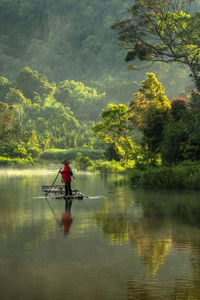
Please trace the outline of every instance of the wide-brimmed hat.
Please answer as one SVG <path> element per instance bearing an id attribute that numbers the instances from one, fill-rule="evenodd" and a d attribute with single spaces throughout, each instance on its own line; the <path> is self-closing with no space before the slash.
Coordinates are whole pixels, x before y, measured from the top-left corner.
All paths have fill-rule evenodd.
<path id="1" fill-rule="evenodd" d="M 62 160 L 61 163 L 65 164 L 69 164 L 71 163 L 67 160 Z"/>

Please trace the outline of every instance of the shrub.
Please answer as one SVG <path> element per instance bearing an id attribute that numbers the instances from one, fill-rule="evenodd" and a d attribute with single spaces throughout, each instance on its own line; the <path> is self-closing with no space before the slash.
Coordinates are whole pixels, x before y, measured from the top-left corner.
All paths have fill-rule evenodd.
<path id="1" fill-rule="evenodd" d="M 86 170 L 90 167 L 92 166 L 92 161 L 88 158 L 90 157 L 86 156 L 79 152 L 77 156 L 76 157 L 75 162 L 74 160 L 74 165 L 77 170 Z"/>
<path id="2" fill-rule="evenodd" d="M 119 173 L 124 171 L 125 169 L 125 168 L 121 166 L 120 162 L 115 161 L 115 160 L 110 161 L 106 161 L 98 160 L 100 161 L 96 161 L 93 166 L 93 170 L 100 171 L 102 173 L 115 173 L 113 172 Z"/>

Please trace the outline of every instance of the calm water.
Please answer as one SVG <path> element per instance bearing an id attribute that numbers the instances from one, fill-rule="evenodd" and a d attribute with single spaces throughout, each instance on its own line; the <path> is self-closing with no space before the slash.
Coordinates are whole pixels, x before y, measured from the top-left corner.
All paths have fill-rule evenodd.
<path id="1" fill-rule="evenodd" d="M 188 191 L 180 191 L 133 188 L 125 186 L 119 187 L 113 184 L 112 178 L 99 175 L 83 174 L 76 174 L 76 179 L 72 186 L 93 197 L 82 200 L 73 200 L 70 212 L 65 212 L 65 200 L 45 200 L 41 191 L 41 184 L 51 184 L 57 173 L 57 168 L 52 170 L 44 170 L 40 172 L 36 170 L 0 172 L 0 300 L 12 299 L 19 300 L 30 299 L 55 300 L 62 299 L 105 300 L 119 299 L 166 300 L 170 299 L 193 300 L 200 299 L 200 192 Z M 63 217 L 67 215 L 73 221 L 66 226 L 60 225 Z"/>

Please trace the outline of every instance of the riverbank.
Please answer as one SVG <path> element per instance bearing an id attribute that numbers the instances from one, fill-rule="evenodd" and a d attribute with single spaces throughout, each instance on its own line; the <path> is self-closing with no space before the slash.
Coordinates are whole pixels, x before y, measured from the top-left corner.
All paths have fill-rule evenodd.
<path id="1" fill-rule="evenodd" d="M 100 149 L 92 149 L 84 147 L 80 148 L 76 148 L 62 149 L 50 149 L 45 151 L 40 155 L 40 159 L 43 160 L 59 161 L 64 159 L 73 160 L 77 157 L 78 153 L 82 153 L 84 156 L 88 156 L 91 160 L 96 160 L 100 159 L 104 157 L 104 151 L 106 150 Z"/>
<path id="2" fill-rule="evenodd" d="M 170 166 L 149 167 L 144 170 L 140 170 L 135 168 L 129 169 L 126 171 L 128 180 L 132 185 L 141 186 L 153 187 L 172 188 L 200 189 L 200 163 L 196 162 L 184 162 L 178 165 Z"/>
<path id="3" fill-rule="evenodd" d="M 200 162 L 196 162 L 186 161 L 178 165 L 170 166 L 145 166 L 142 170 L 134 166 L 134 161 L 125 162 L 123 161 L 118 162 L 116 161 L 106 161 L 102 159 L 94 159 L 101 157 L 103 154 L 102 150 L 92 150 L 83 148 L 86 154 L 90 154 L 91 163 L 90 167 L 85 169 L 90 171 L 105 174 L 116 174 L 121 175 L 120 180 L 121 184 L 130 184 L 135 186 L 167 188 L 175 188 L 200 189 Z M 29 168 L 46 167 L 50 164 L 58 164 L 60 160 L 66 157 L 73 163 L 77 153 L 81 150 L 79 149 L 58 150 L 56 151 L 52 149 L 46 152 L 40 159 L 36 160 L 21 158 L 10 158 L 0 157 L 0 167 L 5 168 Z M 75 164 L 75 168 L 79 169 Z"/>
<path id="4" fill-rule="evenodd" d="M 61 160 L 66 159 L 71 160 L 69 161 L 74 161 L 79 153 L 81 153 L 85 156 L 87 156 L 92 160 L 98 160 L 104 157 L 104 150 L 100 149 L 91 149 L 84 147 L 85 148 L 81 148 L 59 149 L 50 149 L 43 152 L 38 158 L 34 158 L 34 159 L 30 157 L 22 158 L 17 157 L 15 158 L 0 156 L 0 167 L 14 167 L 23 168 L 28 167 L 47 166 L 51 163 L 55 163 L 58 164 Z"/>

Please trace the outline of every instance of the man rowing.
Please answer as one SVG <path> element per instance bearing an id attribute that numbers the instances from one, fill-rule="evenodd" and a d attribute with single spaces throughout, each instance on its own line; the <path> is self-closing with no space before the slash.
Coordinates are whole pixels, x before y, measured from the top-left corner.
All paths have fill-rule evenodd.
<path id="1" fill-rule="evenodd" d="M 69 165 L 70 163 L 69 161 L 65 160 L 64 160 L 60 162 L 64 164 L 64 169 L 59 171 L 61 173 L 62 177 L 61 181 L 65 183 L 65 196 L 63 197 L 68 198 L 72 198 L 71 180 L 71 176 L 73 176 L 73 173 Z"/>

